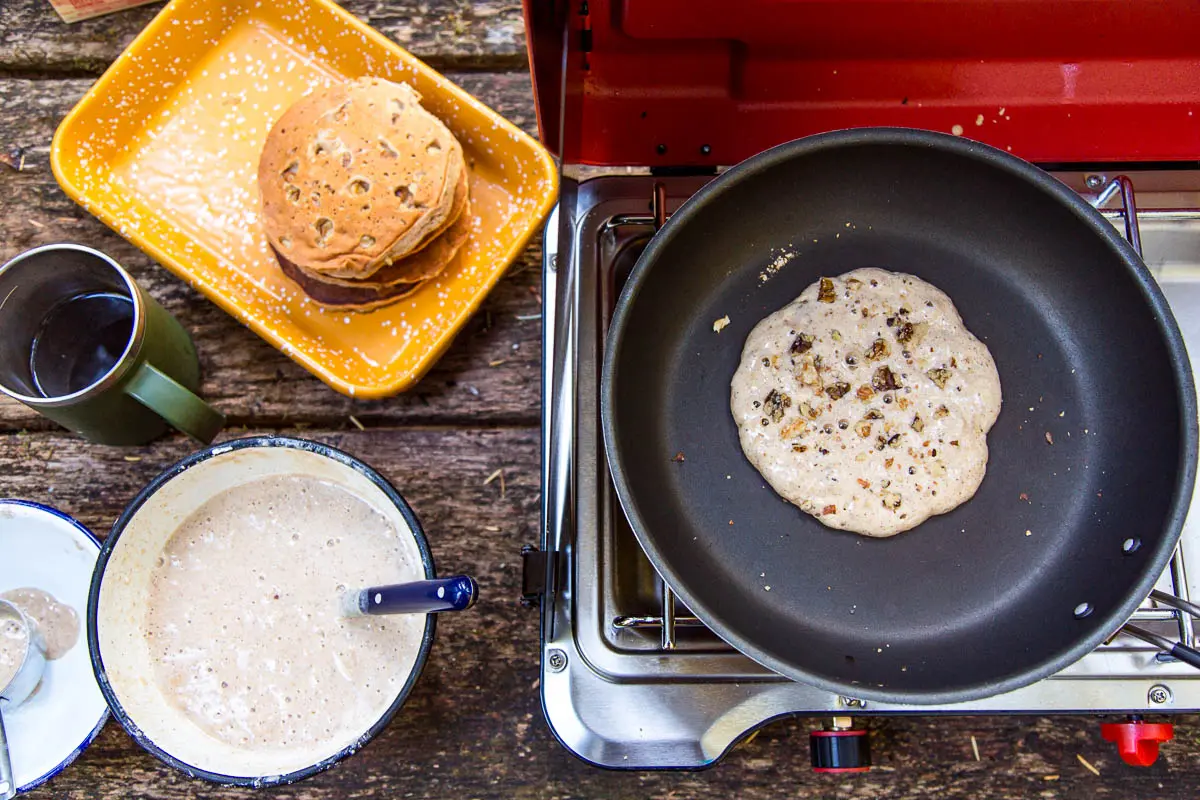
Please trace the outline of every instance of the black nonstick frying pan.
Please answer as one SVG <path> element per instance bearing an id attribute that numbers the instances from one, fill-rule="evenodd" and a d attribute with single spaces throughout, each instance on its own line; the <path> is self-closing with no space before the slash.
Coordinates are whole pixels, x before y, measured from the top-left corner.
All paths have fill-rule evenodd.
<path id="1" fill-rule="evenodd" d="M 617 492 L 641 545 L 683 602 L 728 643 L 785 676 L 850 696 L 917 704 L 965 701 L 1013 689 L 1047 676 L 1085 655 L 1122 625 L 1151 590 L 1175 548 L 1196 478 L 1197 410 L 1192 376 L 1181 335 L 1161 293 L 1132 248 L 1081 198 L 1043 171 L 990 147 L 942 134 L 900 129 L 864 129 L 814 136 L 774 148 L 726 172 L 689 200 L 652 239 L 627 282 L 610 328 L 603 373 L 602 414 L 606 449 Z M 979 493 L 957 509 L 892 538 L 875 540 L 827 528 L 776 495 L 742 454 L 729 406 L 730 382 L 749 330 L 817 279 L 867 265 L 911 273 L 948 292 L 971 331 L 988 345 L 1000 372 L 1004 407 L 989 437 L 990 461 Z M 773 275 L 764 269 L 785 250 L 796 255 Z M 732 322 L 717 334 L 712 322 L 727 315 Z"/>

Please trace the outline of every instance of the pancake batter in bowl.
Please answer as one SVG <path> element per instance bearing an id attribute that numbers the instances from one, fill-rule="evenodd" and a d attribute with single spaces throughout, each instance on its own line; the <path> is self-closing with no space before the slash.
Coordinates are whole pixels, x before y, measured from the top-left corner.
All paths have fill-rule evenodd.
<path id="1" fill-rule="evenodd" d="M 402 532 L 369 503 L 341 486 L 302 475 L 279 475 L 240 485 L 210 499 L 183 522 L 166 544 L 152 576 L 146 633 L 157 684 L 165 699 L 209 735 L 229 745 L 250 749 L 315 748 L 363 731 L 384 713 L 407 679 L 424 633 L 425 615 L 341 618 L 337 598 L 344 589 L 422 579 L 420 567 L 406 559 Z"/>
<path id="2" fill-rule="evenodd" d="M 29 643 L 28 635 L 24 626 L 16 619 L 6 616 L 0 616 L 0 689 L 6 687 L 16 675 L 24 660 Z"/>
<path id="3" fill-rule="evenodd" d="M 8 600 L 20 609 L 42 636 L 45 644 L 47 660 L 55 660 L 61 658 L 75 645 L 79 638 L 80 626 L 78 613 L 71 606 L 60 602 L 51 594 L 38 588 L 26 587 L 0 593 L 0 599 Z"/>

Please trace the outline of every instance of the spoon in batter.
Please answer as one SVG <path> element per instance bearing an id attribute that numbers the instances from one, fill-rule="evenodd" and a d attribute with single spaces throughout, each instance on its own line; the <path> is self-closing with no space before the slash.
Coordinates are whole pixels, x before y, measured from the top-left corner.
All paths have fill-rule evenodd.
<path id="1" fill-rule="evenodd" d="M 369 615 L 434 613 L 466 610 L 476 602 L 478 591 L 477 583 L 471 576 L 460 575 L 452 577 L 381 586 L 343 592 L 339 598 L 342 615 L 346 617 Z"/>
<path id="2" fill-rule="evenodd" d="M 2 714 L 14 709 L 31 695 L 40 682 L 45 665 L 45 646 L 41 635 L 19 608 L 7 600 L 0 599 L 0 800 L 10 800 L 16 795 L 17 785 L 9 754 Z"/>

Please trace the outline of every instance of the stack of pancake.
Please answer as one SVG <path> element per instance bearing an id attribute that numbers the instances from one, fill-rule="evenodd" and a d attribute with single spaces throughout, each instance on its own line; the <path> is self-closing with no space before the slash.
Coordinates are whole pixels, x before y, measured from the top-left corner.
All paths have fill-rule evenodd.
<path id="1" fill-rule="evenodd" d="M 460 144 L 444 124 L 420 105 L 420 96 L 408 85 L 368 77 L 310 95 L 288 109 L 268 134 L 258 171 L 265 232 L 284 273 L 319 304 L 350 310 L 368 310 L 400 300 L 446 268 L 466 242 L 470 231 L 468 172 Z"/>

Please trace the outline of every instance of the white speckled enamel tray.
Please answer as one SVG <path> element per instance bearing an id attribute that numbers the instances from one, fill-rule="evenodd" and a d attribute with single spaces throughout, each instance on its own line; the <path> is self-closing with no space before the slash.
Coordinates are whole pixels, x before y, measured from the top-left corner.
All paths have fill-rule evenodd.
<path id="1" fill-rule="evenodd" d="M 78 203 L 331 386 L 351 396 L 375 399 L 411 387 L 442 353 L 541 224 L 557 194 L 557 170 L 548 153 L 531 138 L 389 40 L 328 0 L 174 0 L 154 19 L 63 121 L 54 138 L 50 163 L 61 186 Z M 260 227 L 256 171 L 267 130 L 290 104 L 312 90 L 366 74 L 410 83 L 422 94 L 425 107 L 442 119 L 461 141 L 470 167 L 473 235 L 458 257 L 442 274 L 396 304 L 365 313 L 329 310 L 314 303 L 281 274 Z"/>

